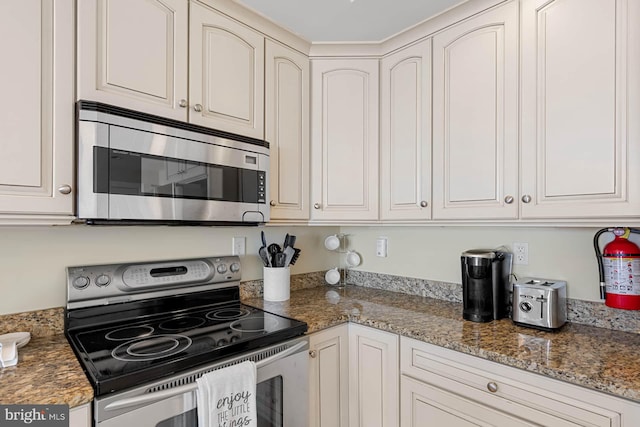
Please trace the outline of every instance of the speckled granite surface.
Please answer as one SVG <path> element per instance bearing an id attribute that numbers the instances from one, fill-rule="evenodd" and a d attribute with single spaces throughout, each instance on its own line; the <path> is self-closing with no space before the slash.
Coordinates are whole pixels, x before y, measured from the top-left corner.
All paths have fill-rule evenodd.
<path id="1" fill-rule="evenodd" d="M 68 404 L 71 408 L 90 402 L 93 398 L 93 390 L 72 350 L 63 334 L 43 336 L 33 336 L 30 342 L 24 347 L 19 350 L 19 362 L 16 366 L 0 369 L 0 404 Z"/>
<path id="2" fill-rule="evenodd" d="M 577 324 L 568 324 L 555 334 L 516 326 L 508 319 L 486 323 L 476 323 L 465 321 L 461 317 L 462 309 L 460 303 L 356 286 L 348 286 L 343 289 L 321 286 L 291 292 L 291 300 L 283 302 L 266 302 L 259 298 L 248 298 L 244 302 L 276 313 L 306 321 L 309 326 L 309 333 L 350 320 L 362 324 L 367 325 L 514 367 L 523 369 L 582 386 L 640 402 L 640 335 Z"/>
<path id="3" fill-rule="evenodd" d="M 34 311 L 4 315 L 0 316 L 0 334 L 15 332 L 30 332 L 32 336 L 49 336 L 63 333 L 64 329 L 64 309 L 61 307 L 56 308 Z"/>

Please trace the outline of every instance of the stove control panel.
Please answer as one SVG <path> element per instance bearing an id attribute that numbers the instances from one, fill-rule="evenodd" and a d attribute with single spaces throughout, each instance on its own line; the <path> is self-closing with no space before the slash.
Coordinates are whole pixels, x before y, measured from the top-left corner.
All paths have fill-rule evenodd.
<path id="1" fill-rule="evenodd" d="M 67 272 L 68 293 L 67 308 L 74 308 L 130 301 L 136 299 L 147 298 L 221 287 L 237 285 L 241 278 L 241 267 L 239 257 L 235 256 L 218 257 L 151 262 L 68 267 Z"/>

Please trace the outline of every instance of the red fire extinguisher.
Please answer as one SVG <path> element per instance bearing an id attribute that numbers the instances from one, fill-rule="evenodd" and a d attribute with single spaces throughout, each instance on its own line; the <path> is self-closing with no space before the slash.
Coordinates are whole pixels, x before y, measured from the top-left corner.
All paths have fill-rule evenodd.
<path id="1" fill-rule="evenodd" d="M 605 304 L 610 307 L 631 310 L 640 310 L 640 248 L 628 239 L 631 232 L 639 232 L 635 229 L 623 228 L 604 229 L 599 232 L 610 231 L 615 235 L 615 239 L 604 247 L 602 255 L 598 254 L 601 259 L 600 265 L 601 283 L 601 289 L 605 287 Z"/>

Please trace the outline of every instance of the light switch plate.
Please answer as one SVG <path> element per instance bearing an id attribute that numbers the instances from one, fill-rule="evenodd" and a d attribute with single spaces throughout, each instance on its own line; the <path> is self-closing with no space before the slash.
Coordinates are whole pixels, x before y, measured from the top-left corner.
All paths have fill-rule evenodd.
<path id="1" fill-rule="evenodd" d="M 241 256 L 245 255 L 246 253 L 246 237 L 233 237 L 232 240 L 232 255 Z"/>

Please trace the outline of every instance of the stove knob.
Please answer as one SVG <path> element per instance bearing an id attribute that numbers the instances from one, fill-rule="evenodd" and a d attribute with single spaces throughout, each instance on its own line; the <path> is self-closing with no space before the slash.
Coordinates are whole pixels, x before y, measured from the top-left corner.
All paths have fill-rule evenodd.
<path id="1" fill-rule="evenodd" d="M 228 342 L 225 338 L 221 339 L 217 342 L 217 346 L 220 347 L 228 344 Z"/>
<path id="2" fill-rule="evenodd" d="M 238 273 L 236 272 L 240 271 L 240 264 L 238 263 L 232 263 L 230 267 L 230 271 L 233 273 Z"/>
<path id="3" fill-rule="evenodd" d="M 226 264 L 219 264 L 216 269 L 218 273 L 223 274 L 227 272 L 227 268 Z"/>
<path id="4" fill-rule="evenodd" d="M 521 302 L 519 305 L 520 309 L 525 312 L 527 312 L 531 311 L 532 307 L 532 305 L 528 302 Z"/>
<path id="5" fill-rule="evenodd" d="M 75 278 L 72 283 L 73 287 L 77 289 L 83 289 L 87 287 L 90 283 L 90 279 L 88 277 L 84 276 L 80 276 L 76 278 Z"/>
<path id="6" fill-rule="evenodd" d="M 102 287 L 107 286 L 110 282 L 110 278 L 108 275 L 102 274 L 95 279 L 95 281 L 96 285 Z"/>

